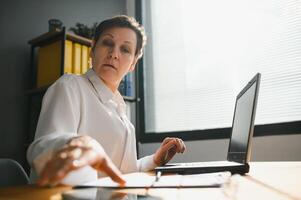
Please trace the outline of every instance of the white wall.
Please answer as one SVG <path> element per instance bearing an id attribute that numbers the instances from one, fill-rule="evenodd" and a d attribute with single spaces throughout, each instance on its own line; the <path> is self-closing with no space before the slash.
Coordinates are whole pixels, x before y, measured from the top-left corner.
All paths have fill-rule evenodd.
<path id="1" fill-rule="evenodd" d="M 251 161 L 301 161 L 301 134 L 297 134 L 295 135 L 282 135 L 268 136 L 254 137 L 253 141 L 252 150 L 252 154 Z M 171 162 L 182 162 L 205 161 L 210 161 L 215 160 L 226 159 L 228 148 L 229 139 L 218 139 L 216 140 L 209 140 L 189 141 L 185 142 L 187 149 L 186 153 L 177 155 Z M 146 143 L 142 144 L 139 144 L 139 156 L 142 157 L 154 153 L 157 148 L 159 147 L 159 143 Z"/>

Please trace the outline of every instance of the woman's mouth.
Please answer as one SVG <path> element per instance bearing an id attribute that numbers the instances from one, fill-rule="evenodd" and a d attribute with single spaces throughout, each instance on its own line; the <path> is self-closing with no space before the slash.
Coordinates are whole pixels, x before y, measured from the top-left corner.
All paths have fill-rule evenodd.
<path id="1" fill-rule="evenodd" d="M 107 67 L 112 68 L 116 70 L 116 67 L 110 64 L 103 64 L 104 67 Z"/>

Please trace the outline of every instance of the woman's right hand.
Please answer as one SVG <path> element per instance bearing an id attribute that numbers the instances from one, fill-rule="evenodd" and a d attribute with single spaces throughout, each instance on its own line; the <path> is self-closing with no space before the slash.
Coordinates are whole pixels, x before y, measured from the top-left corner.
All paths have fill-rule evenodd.
<path id="1" fill-rule="evenodd" d="M 102 171 L 108 175 L 114 181 L 122 185 L 126 182 L 121 176 L 121 173 L 108 156 L 102 148 L 98 148 L 97 151 L 93 148 L 92 142 L 92 138 L 88 136 L 80 136 L 75 138 L 70 141 L 61 149 L 55 153 L 52 157 L 46 164 L 43 169 L 37 182 L 38 185 L 41 186 L 49 185 L 53 186 L 59 183 L 68 173 L 72 171 L 89 165 L 99 171 Z"/>

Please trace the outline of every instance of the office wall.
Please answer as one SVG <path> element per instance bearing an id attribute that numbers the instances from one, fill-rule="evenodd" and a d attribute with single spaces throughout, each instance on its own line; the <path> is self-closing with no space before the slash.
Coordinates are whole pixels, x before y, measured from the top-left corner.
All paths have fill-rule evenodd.
<path id="1" fill-rule="evenodd" d="M 57 18 L 61 20 L 66 27 L 74 26 L 76 22 L 79 22 L 91 25 L 95 22 L 98 22 L 108 17 L 118 14 L 125 14 L 126 10 L 126 4 L 125 0 L 53 0 L 49 1 L 45 0 L 6 0 L 1 1 L 0 10 L 0 91 L 1 96 L 0 101 L 0 158 L 6 157 L 16 159 L 24 166 L 25 162 L 25 150 L 24 141 L 26 137 L 26 118 L 25 113 L 27 105 L 26 98 L 26 91 L 29 85 L 30 69 L 29 63 L 30 49 L 28 41 L 48 31 L 48 20 L 51 18 Z"/>
<path id="2" fill-rule="evenodd" d="M 252 150 L 252 154 L 251 161 L 301 161 L 301 134 L 297 134 L 295 135 L 282 135 L 268 136 L 254 137 L 253 141 Z M 228 148 L 229 139 L 219 139 L 217 140 L 211 140 L 189 141 L 185 142 L 187 149 L 186 154 L 178 154 L 171 162 L 179 162 L 208 161 L 226 159 Z M 159 143 L 146 143 L 144 144 L 139 144 L 139 155 L 140 157 L 151 154 L 159 147 Z"/>

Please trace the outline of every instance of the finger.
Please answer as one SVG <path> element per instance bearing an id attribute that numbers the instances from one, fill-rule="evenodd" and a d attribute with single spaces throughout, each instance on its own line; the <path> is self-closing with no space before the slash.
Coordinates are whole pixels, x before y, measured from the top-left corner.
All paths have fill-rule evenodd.
<path id="1" fill-rule="evenodd" d="M 176 147 L 176 140 L 173 139 L 171 140 L 165 144 L 161 147 L 161 151 L 166 152 L 170 149 L 174 147 L 175 145 Z"/>
<path id="2" fill-rule="evenodd" d="M 167 155 L 167 157 L 166 157 L 164 162 L 166 163 L 170 161 L 174 156 L 177 152 L 176 150 L 176 146 L 174 146 L 174 147 L 170 149 Z"/>
<path id="3" fill-rule="evenodd" d="M 183 153 L 185 151 L 185 147 L 186 148 L 184 143 L 182 139 L 178 138 L 177 137 L 177 141 L 180 145 L 180 148 L 179 153 Z"/>
<path id="4" fill-rule="evenodd" d="M 112 161 L 105 159 L 102 163 L 101 167 L 102 171 L 106 173 L 112 180 L 120 184 L 120 185 L 124 185 L 126 181 L 122 178 L 122 174 L 121 173 L 113 163 Z"/>
<path id="5" fill-rule="evenodd" d="M 167 137 L 163 140 L 162 145 L 164 145 L 168 142 L 174 138 Z"/>
<path id="6" fill-rule="evenodd" d="M 91 163 L 95 163 L 97 160 L 97 155 L 92 149 L 88 148 L 76 148 L 72 153 L 70 157 L 69 158 L 65 160 L 64 164 L 59 170 L 52 174 L 54 175 L 49 179 L 49 183 L 54 186 L 57 182 L 58 183 L 70 173 L 70 172 L 91 164 Z M 81 151 L 80 155 L 76 155 L 78 149 L 82 150 Z"/>
<path id="7" fill-rule="evenodd" d="M 173 139 L 168 142 L 168 143 L 163 146 L 163 149 L 167 148 L 168 151 L 171 147 L 172 149 L 172 146 L 176 146 L 176 152 L 179 153 L 180 153 L 181 149 L 181 145 L 179 141 L 178 142 L 177 138 L 173 138 Z"/>
<path id="8" fill-rule="evenodd" d="M 73 158 L 67 158 L 69 159 L 65 159 L 61 165 L 58 165 L 61 167 L 52 167 L 48 172 L 48 183 L 46 184 L 54 186 L 56 185 L 64 179 L 70 171 L 74 170 L 76 168 L 73 165 Z"/>
<path id="9" fill-rule="evenodd" d="M 54 161 L 52 160 L 48 162 L 47 162 L 40 175 L 39 174 L 39 179 L 37 181 L 37 185 L 40 186 L 44 186 L 49 184 L 51 178 L 55 172 L 58 168 L 58 163 L 54 163 Z"/>
<path id="10" fill-rule="evenodd" d="M 99 156 L 93 149 L 87 148 L 83 148 L 84 150 L 81 156 L 78 158 L 74 160 L 73 160 L 72 164 L 75 170 L 76 169 L 77 169 L 87 165 L 91 165 L 91 166 L 98 162 L 99 158 Z"/>
<path id="11" fill-rule="evenodd" d="M 81 167 L 88 164 L 86 163 L 88 162 L 81 162 L 80 166 L 77 162 L 77 165 L 74 165 L 74 161 L 77 161 L 81 156 L 82 158 L 83 151 L 81 148 L 75 147 L 63 147 L 65 148 L 61 150 L 56 153 L 53 157 L 45 166 L 43 170 L 37 183 L 38 185 L 43 186 L 49 184 L 54 185 L 64 178 L 69 172 L 73 170 Z"/>
<path id="12" fill-rule="evenodd" d="M 73 162 L 73 167 L 77 169 L 86 165 L 90 165 L 98 170 L 100 170 L 104 172 L 109 176 L 110 176 L 112 180 L 122 185 L 126 184 L 125 183 L 125 180 L 120 176 L 122 175 L 121 173 L 113 163 L 107 156 L 103 156 L 103 157 L 100 155 L 95 151 L 92 150 L 94 149 L 88 149 L 86 152 L 85 150 L 81 157 Z"/>
<path id="13" fill-rule="evenodd" d="M 69 154 L 71 155 L 69 160 L 67 160 L 65 165 L 56 172 L 49 182 L 54 183 L 58 182 L 64 178 L 70 172 L 74 170 L 76 170 L 85 166 L 90 165 L 92 166 L 99 161 L 99 156 L 93 149 L 84 147 L 80 147 L 82 148 L 76 148 Z"/>
<path id="14" fill-rule="evenodd" d="M 179 138 L 176 138 L 176 139 L 178 146 L 177 153 L 182 153 L 182 149 L 183 147 L 181 142 Z"/>
<path id="15" fill-rule="evenodd" d="M 47 186 L 48 185 L 54 186 L 56 185 L 62 181 L 67 175 L 71 170 L 70 171 L 71 165 L 71 164 L 68 166 L 64 166 L 64 169 L 61 169 L 59 170 L 50 177 L 49 178 Z"/>
<path id="16" fill-rule="evenodd" d="M 183 140 L 181 138 L 182 147 L 183 145 L 182 153 L 184 153 L 186 149 L 186 146 Z"/>
<path id="17" fill-rule="evenodd" d="M 180 138 L 176 138 L 177 146 L 177 153 L 183 153 L 185 146 L 184 148 L 184 143 L 183 142 Z"/>
<path id="18" fill-rule="evenodd" d="M 83 135 L 84 136 L 79 136 L 72 139 L 68 144 L 71 146 L 84 147 L 88 147 L 90 146 L 91 138 L 89 136 Z"/>
<path id="19" fill-rule="evenodd" d="M 177 147 L 177 153 L 181 153 L 182 147 L 180 140 L 177 138 L 175 138 L 176 143 L 175 143 Z"/>
<path id="20" fill-rule="evenodd" d="M 64 166 L 64 164 L 57 160 L 52 160 L 47 163 L 42 172 L 40 175 L 39 179 L 37 180 L 37 184 L 38 186 L 55 185 L 55 182 L 59 181 L 59 178 L 60 177 L 63 176 L 62 172 L 59 173 L 59 176 L 58 174 L 58 173 L 63 166 Z M 55 177 L 58 176 L 58 179 Z"/>

